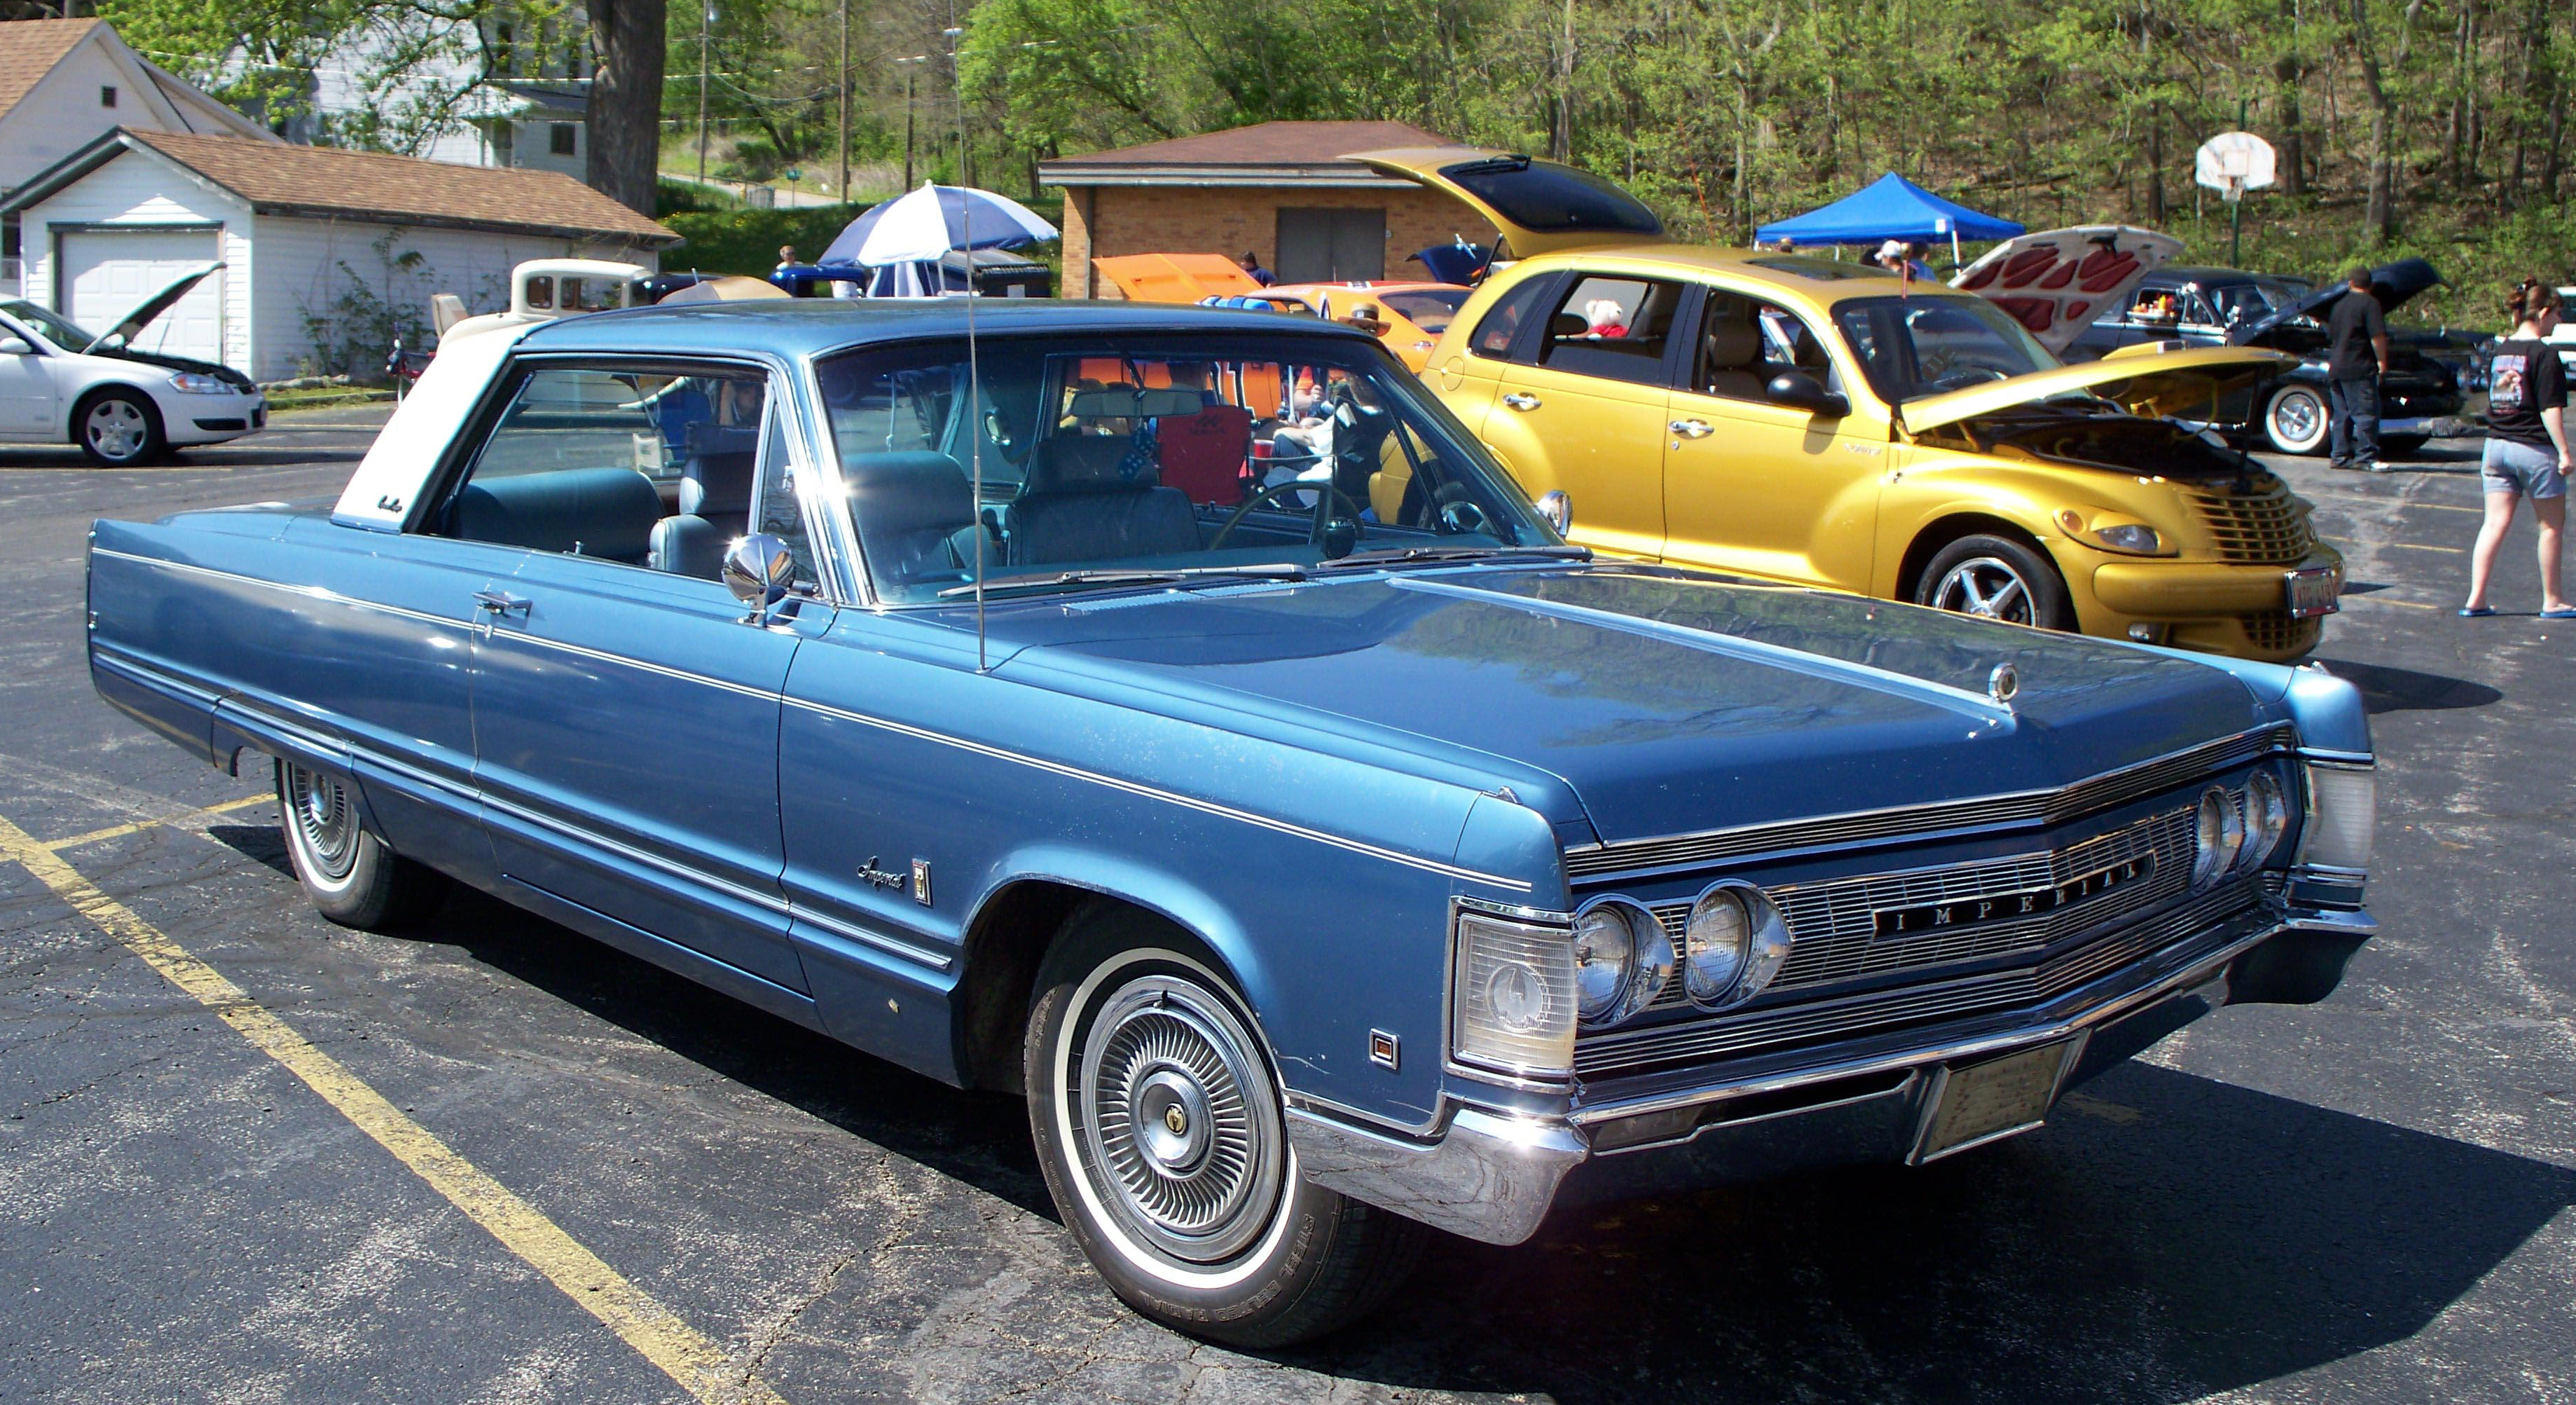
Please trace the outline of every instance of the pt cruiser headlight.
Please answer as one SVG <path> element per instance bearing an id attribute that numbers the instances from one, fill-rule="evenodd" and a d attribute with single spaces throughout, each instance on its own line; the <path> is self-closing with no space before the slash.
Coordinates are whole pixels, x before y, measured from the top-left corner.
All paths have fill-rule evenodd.
<path id="1" fill-rule="evenodd" d="M 235 394 L 235 388 L 220 378 L 210 374 L 182 370 L 172 375 L 169 384 L 177 391 L 190 394 Z"/>
<path id="2" fill-rule="evenodd" d="M 2310 807 L 2304 823 L 2297 864 L 2360 875 L 2370 869 L 2375 823 L 2375 772 L 2369 767 L 2310 762 L 2306 768 Z"/>
<path id="3" fill-rule="evenodd" d="M 1791 940 L 1785 922 L 1770 899 L 1751 884 L 1725 881 L 1706 890 L 1692 907 L 1686 927 L 1686 947 L 1681 963 L 1685 994 L 1702 1009 L 1722 1009 L 1750 1000 L 1768 986 L 1787 958 Z"/>
<path id="4" fill-rule="evenodd" d="M 1674 946 L 1658 920 L 1645 908 L 1627 899 L 1612 897 L 1591 901 L 1577 914 L 1574 939 L 1579 1022 L 1587 1029 L 1619 1024 L 1652 1003 L 1669 982 L 1675 963 Z"/>
<path id="5" fill-rule="evenodd" d="M 1558 1078 L 1570 1076 L 1579 997 L 1575 942 L 1567 928 L 1534 924 L 1475 910 L 1461 910 L 1457 916 L 1453 975 L 1452 1052 L 1456 1059 L 1506 1073 Z"/>

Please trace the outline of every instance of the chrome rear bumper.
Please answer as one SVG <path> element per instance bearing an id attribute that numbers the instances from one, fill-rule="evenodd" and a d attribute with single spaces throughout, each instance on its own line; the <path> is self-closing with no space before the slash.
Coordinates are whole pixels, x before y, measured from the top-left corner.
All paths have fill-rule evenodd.
<path id="1" fill-rule="evenodd" d="M 1825 1164 L 1914 1159 L 1939 1070 L 2061 1040 L 2083 1039 L 2081 1056 L 2060 1091 L 2105 1071 L 2215 1008 L 2232 1003 L 2314 1001 L 2331 991 L 2349 954 L 2377 930 L 2372 918 L 2354 910 L 2257 911 L 2130 966 L 2041 1009 L 1779 1056 L 1730 1061 L 1719 1076 L 1704 1068 L 1642 1088 L 1627 1079 L 1614 1097 L 1569 1099 L 1564 1112 L 1542 1117 L 1457 1103 L 1434 1135 L 1418 1139 L 1364 1126 L 1320 1107 L 1291 1103 L 1287 1127 L 1304 1175 L 1318 1184 L 1468 1238 L 1507 1246 L 1530 1238 L 1559 1199 L 1610 1200 L 1769 1176 Z"/>

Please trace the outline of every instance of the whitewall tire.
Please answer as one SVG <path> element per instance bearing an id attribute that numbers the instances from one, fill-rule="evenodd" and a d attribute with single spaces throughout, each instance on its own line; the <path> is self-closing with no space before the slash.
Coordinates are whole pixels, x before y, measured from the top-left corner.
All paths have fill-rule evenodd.
<path id="1" fill-rule="evenodd" d="M 433 870 L 396 854 L 363 826 L 354 789 L 341 779 L 281 760 L 276 763 L 276 788 L 286 846 L 297 880 L 322 914 L 337 924 L 373 931 L 406 925 L 429 916 L 446 894 L 447 880 Z"/>

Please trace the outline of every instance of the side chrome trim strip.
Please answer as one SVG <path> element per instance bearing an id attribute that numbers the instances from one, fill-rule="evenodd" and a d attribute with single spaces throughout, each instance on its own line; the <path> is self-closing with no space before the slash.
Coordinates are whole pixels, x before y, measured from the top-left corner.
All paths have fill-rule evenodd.
<path id="1" fill-rule="evenodd" d="M 1485 873 L 1160 788 L 906 724 L 845 710 L 779 693 L 561 641 L 513 631 L 505 637 L 678 680 L 692 682 L 943 745 L 1080 780 L 1452 878 L 1517 892 L 1533 891 L 1533 881 Z M 345 604 L 462 629 L 476 628 L 472 620 L 446 618 L 352 598 L 320 587 L 289 586 L 231 572 L 100 549 L 99 554 L 223 580 L 235 581 L 333 603 Z"/>
<path id="2" fill-rule="evenodd" d="M 893 721 L 790 696 L 782 699 L 785 704 L 805 711 L 951 747 L 1148 798 L 1449 877 L 1520 892 L 1532 891 L 1534 885 L 1529 881 L 1490 874 L 1410 854 L 1179 793 Z"/>

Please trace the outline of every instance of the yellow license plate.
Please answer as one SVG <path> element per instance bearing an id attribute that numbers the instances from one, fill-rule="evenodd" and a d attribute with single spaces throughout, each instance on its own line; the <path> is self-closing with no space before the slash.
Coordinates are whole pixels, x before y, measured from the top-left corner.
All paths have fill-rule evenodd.
<path id="1" fill-rule="evenodd" d="M 2085 1040 L 2080 1036 L 1971 1064 L 1947 1067 L 1935 1076 L 1935 1089 L 1911 1159 L 1918 1164 L 2042 1125 L 2058 1087 Z"/>

